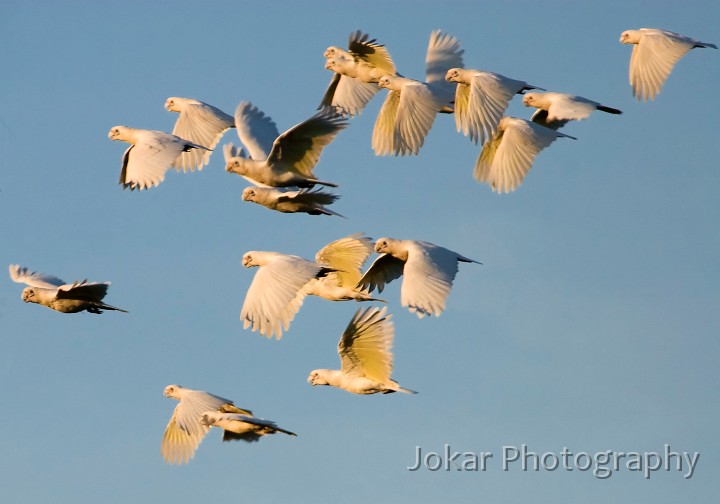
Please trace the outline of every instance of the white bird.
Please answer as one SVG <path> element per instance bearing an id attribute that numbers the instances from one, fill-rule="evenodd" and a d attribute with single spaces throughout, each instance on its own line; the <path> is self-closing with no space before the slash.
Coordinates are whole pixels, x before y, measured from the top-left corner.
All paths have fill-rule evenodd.
<path id="1" fill-rule="evenodd" d="M 330 107 L 336 107 L 351 116 L 359 114 L 368 102 L 379 90 L 377 83 L 383 75 L 397 75 L 393 61 L 384 45 L 377 43 L 375 39 L 369 39 L 369 35 L 359 30 L 350 34 L 348 47 L 348 51 L 332 46 L 327 49 L 324 54 L 326 61 L 325 68 L 335 73 L 334 74 L 322 100 L 319 108 Z"/>
<path id="2" fill-rule="evenodd" d="M 341 363 L 341 370 L 318 369 L 311 371 L 307 381 L 313 385 L 327 385 L 339 388 L 355 394 L 368 394 L 401 392 L 415 394 L 416 392 L 402 387 L 391 378 L 393 363 L 392 346 L 394 334 L 394 327 L 390 315 L 386 315 L 386 308 L 371 307 L 364 310 L 358 309 L 340 339 L 338 347 Z"/>
<path id="3" fill-rule="evenodd" d="M 401 303 L 403 307 L 408 307 L 409 311 L 417 314 L 419 318 L 429 315 L 439 316 L 445 308 L 445 303 L 458 269 L 458 262 L 479 263 L 446 248 L 422 241 L 381 238 L 375 243 L 375 251 L 381 254 L 365 273 L 358 283 L 361 288 L 372 292 L 376 287 L 381 293 L 387 283 L 402 276 Z"/>
<path id="4" fill-rule="evenodd" d="M 654 99 L 662 87 L 677 61 L 693 48 L 718 48 L 713 44 L 699 41 L 674 32 L 657 29 L 642 28 L 638 30 L 627 30 L 621 33 L 620 42 L 624 44 L 634 44 L 629 65 L 629 80 L 632 87 L 634 97 L 641 101 L 646 101 Z"/>
<path id="5" fill-rule="evenodd" d="M 250 154 L 250 158 L 246 158 L 241 148 L 236 150 L 231 144 L 225 145 L 226 171 L 238 174 L 255 185 L 267 187 L 311 187 L 317 184 L 336 187 L 335 183 L 319 181 L 312 172 L 323 150 L 348 123 L 340 113 L 327 109 L 318 113 L 280 135 L 273 121 L 249 102 L 242 101 L 236 109 L 235 124 L 239 138 Z"/>
<path id="6" fill-rule="evenodd" d="M 557 129 L 563 126 L 570 120 L 584 120 L 593 112 L 597 110 L 612 114 L 622 114 L 621 110 L 606 106 L 583 97 L 568 94 L 552 92 L 531 92 L 525 94 L 523 98 L 523 105 L 539 109 L 531 116 L 531 121 L 546 127 Z"/>
<path id="7" fill-rule="evenodd" d="M 171 134 L 203 146 L 210 150 L 205 151 L 193 150 L 183 152 L 175 162 L 174 167 L 186 171 L 200 170 L 208 163 L 211 153 L 227 130 L 235 127 L 234 118 L 215 107 L 201 101 L 189 98 L 169 97 L 165 103 L 165 107 L 168 111 L 180 113 Z"/>
<path id="8" fill-rule="evenodd" d="M 314 278 L 327 275 L 332 269 L 300 257 L 267 251 L 249 251 L 243 255 L 243 267 L 259 267 L 247 292 L 240 314 L 244 329 L 249 328 L 269 338 L 275 335 L 278 340 L 282 337 L 283 329 L 287 331 L 292 320 L 304 301 L 303 287 Z"/>
<path id="9" fill-rule="evenodd" d="M 495 133 L 497 126 L 514 95 L 523 93 L 528 90 L 541 88 L 531 85 L 526 82 L 509 78 L 500 74 L 473 69 L 451 68 L 445 75 L 446 81 L 457 83 L 455 93 L 454 110 L 457 131 L 469 136 L 473 142 L 483 144 Z"/>
<path id="10" fill-rule="evenodd" d="M 25 303 L 33 302 L 63 313 L 74 313 L 85 311 L 90 313 L 99 314 L 106 310 L 120 311 L 126 313 L 128 311 L 101 302 L 106 295 L 110 282 L 97 283 L 84 280 L 68 284 L 56 277 L 36 272 L 31 272 L 26 268 L 19 265 L 9 265 L 10 278 L 15 282 L 29 285 L 22 291 L 22 298 Z"/>
<path id="11" fill-rule="evenodd" d="M 255 418 L 250 410 L 238 408 L 232 401 L 207 392 L 185 388 L 178 385 L 168 385 L 164 390 L 163 396 L 179 400 L 165 431 L 161 445 L 161 453 L 166 463 L 175 464 L 187 463 L 193 457 L 196 450 L 212 425 L 226 429 L 222 440 L 241 439 L 248 441 L 256 441 L 260 436 L 278 431 L 293 435 L 288 431 L 277 428 L 274 423 L 263 419 Z M 233 415 L 242 416 L 245 427 L 233 422 Z M 229 419 L 223 415 L 230 415 Z"/>
<path id="12" fill-rule="evenodd" d="M 557 137 L 576 138 L 522 119 L 505 116 L 500 122 L 494 137 L 484 145 L 476 164 L 473 177 L 479 182 L 489 184 L 493 190 L 502 193 L 513 191 L 520 185 L 529 171 L 537 154 L 543 149 L 549 146 Z"/>
<path id="13" fill-rule="evenodd" d="M 450 112 L 454 93 L 453 85 L 445 81 L 445 75 L 450 68 L 463 67 L 462 52 L 459 42 L 453 37 L 438 30 L 431 33 L 426 60 L 426 81 L 423 82 L 399 76 L 385 75 L 378 81 L 378 85 L 389 90 L 387 97 L 379 113 L 373 130 L 372 145 L 376 155 L 416 155 L 423 144 L 438 112 Z"/>
<path id="14" fill-rule="evenodd" d="M 182 153 L 195 149 L 210 150 L 205 147 L 194 143 L 174 135 L 158 131 L 137 129 L 124 126 L 116 126 L 110 129 L 108 136 L 113 141 L 121 140 L 131 144 L 123 155 L 121 172 L 119 182 L 124 188 L 137 189 L 141 190 L 159 185 L 164 179 L 166 171 L 171 167 L 178 169 L 175 163 Z"/>
<path id="15" fill-rule="evenodd" d="M 269 187 L 262 187 L 256 186 L 245 188 L 242 195 L 242 200 L 252 202 L 263 206 L 269 209 L 285 213 L 307 213 L 311 215 L 333 215 L 343 217 L 342 215 L 326 208 L 324 205 L 328 205 L 334 203 L 340 196 L 318 190 L 303 189 L 297 190 L 286 190 Z"/>
<path id="16" fill-rule="evenodd" d="M 359 289 L 357 285 L 362 276 L 361 267 L 373 251 L 373 243 L 371 238 L 363 236 L 361 232 L 334 241 L 319 250 L 315 256 L 316 263 L 323 265 L 333 270 L 323 277 L 311 279 L 302 289 L 302 295 L 312 295 L 332 301 L 345 301 L 349 300 L 362 301 L 384 301 L 373 297 Z"/>

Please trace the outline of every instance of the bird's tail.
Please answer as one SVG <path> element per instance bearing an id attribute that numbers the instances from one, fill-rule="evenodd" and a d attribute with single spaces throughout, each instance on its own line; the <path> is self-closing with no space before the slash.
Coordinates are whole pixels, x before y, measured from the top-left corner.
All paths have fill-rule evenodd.
<path id="1" fill-rule="evenodd" d="M 417 394 L 419 393 L 413 390 L 401 387 L 400 386 L 397 390 L 397 392 L 400 392 L 408 394 Z"/>
<path id="2" fill-rule="evenodd" d="M 338 187 L 338 185 L 334 183 L 330 182 L 322 181 L 315 179 L 307 179 L 306 183 L 308 187 L 312 187 L 315 185 L 321 185 L 331 187 Z M 305 188 L 305 185 L 300 186 Z"/>
<path id="3" fill-rule="evenodd" d="M 293 432 L 277 427 L 275 427 L 275 429 L 277 432 L 281 432 L 288 435 L 293 436 L 297 436 L 297 434 Z"/>
<path id="4" fill-rule="evenodd" d="M 96 303 L 95 307 L 99 309 L 118 311 L 125 313 L 130 313 L 126 310 L 122 309 L 103 303 Z"/>
<path id="5" fill-rule="evenodd" d="M 614 114 L 622 114 L 622 111 L 614 108 L 601 105 L 597 105 L 597 109 L 604 112 Z"/>

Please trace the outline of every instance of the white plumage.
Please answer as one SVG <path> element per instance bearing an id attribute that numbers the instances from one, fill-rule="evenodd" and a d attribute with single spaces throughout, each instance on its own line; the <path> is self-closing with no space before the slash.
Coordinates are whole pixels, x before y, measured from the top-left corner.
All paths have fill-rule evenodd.
<path id="1" fill-rule="evenodd" d="M 426 315 L 439 316 L 445 308 L 445 303 L 458 269 L 458 262 L 480 263 L 450 250 L 428 242 L 387 238 L 380 238 L 375 245 L 375 251 L 381 254 L 374 262 L 359 281 L 359 286 L 372 292 L 376 287 L 380 293 L 386 284 L 402 276 L 401 297 L 401 304 L 422 318 Z"/>
<path id="2" fill-rule="evenodd" d="M 699 41 L 683 35 L 669 31 L 659 29 L 641 28 L 637 30 L 627 30 L 621 33 L 620 42 L 624 44 L 633 44 L 629 70 L 629 78 L 634 97 L 641 101 L 645 101 L 655 99 L 672 70 L 677 61 L 693 48 L 718 48 L 713 44 Z"/>
<path id="3" fill-rule="evenodd" d="M 531 92 L 525 94 L 523 98 L 523 105 L 537 109 L 531 118 L 531 121 L 546 127 L 557 129 L 563 126 L 570 120 L 584 120 L 593 112 L 597 110 L 612 114 L 622 114 L 620 110 L 607 106 L 580 96 L 554 92 Z"/>
<path id="4" fill-rule="evenodd" d="M 342 217 L 343 216 L 324 207 L 335 202 L 340 196 L 317 189 L 307 189 L 293 190 L 256 186 L 245 188 L 242 195 L 242 200 L 256 203 L 269 209 L 285 213 L 307 213 L 311 215 L 334 215 Z"/>
<path id="5" fill-rule="evenodd" d="M 401 392 L 414 394 L 414 391 L 400 387 L 398 383 L 391 379 L 393 364 L 392 346 L 394 334 L 394 326 L 385 308 L 370 307 L 364 310 L 358 309 L 339 340 L 338 351 L 341 361 L 341 370 L 318 369 L 311 371 L 307 381 L 313 385 L 327 385 L 339 388 L 355 394 L 365 394 Z"/>

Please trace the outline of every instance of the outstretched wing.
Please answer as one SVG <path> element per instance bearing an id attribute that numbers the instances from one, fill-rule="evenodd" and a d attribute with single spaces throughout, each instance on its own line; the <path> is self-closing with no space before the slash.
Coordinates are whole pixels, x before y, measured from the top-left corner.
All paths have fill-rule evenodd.
<path id="1" fill-rule="evenodd" d="M 12 280 L 17 283 L 23 283 L 29 286 L 34 287 L 52 289 L 65 285 L 64 281 L 54 276 L 48 275 L 38 272 L 31 272 L 25 267 L 10 264 L 9 267 L 9 275 Z"/>
<path id="2" fill-rule="evenodd" d="M 362 233 L 357 233 L 332 242 L 318 251 L 315 257 L 316 263 L 328 265 L 336 271 L 327 276 L 335 275 L 338 285 L 350 288 L 354 288 L 362 276 L 361 271 L 362 266 L 373 250 L 373 242 L 371 238 L 363 236 Z"/>
<path id="3" fill-rule="evenodd" d="M 208 162 L 213 149 L 218 143 L 225 132 L 234 125 L 233 117 L 210 105 L 200 102 L 196 104 L 186 104 L 180 112 L 172 133 L 177 136 L 186 139 L 195 144 L 203 146 L 210 150 L 192 149 L 188 152 L 184 152 L 172 163 L 175 169 L 181 169 L 185 172 L 203 168 Z"/>
<path id="4" fill-rule="evenodd" d="M 400 277 L 403 273 L 405 262 L 396 258 L 389 254 L 380 254 L 358 282 L 358 286 L 362 290 L 366 290 L 371 293 L 377 288 L 378 292 L 382 292 L 386 284 Z"/>
<path id="5" fill-rule="evenodd" d="M 248 101 L 242 101 L 235 110 L 235 126 L 240 140 L 247 150 L 253 160 L 262 161 L 268 158 L 275 140 L 280 135 L 273 120 Z"/>
<path id="6" fill-rule="evenodd" d="M 341 361 L 341 370 L 345 374 L 364 376 L 374 381 L 382 383 L 389 381 L 392 371 L 392 346 L 394 331 L 393 323 L 390 319 L 391 315 L 386 315 L 386 308 L 371 307 L 366 309 L 359 309 L 355 314 L 345 330 L 338 345 L 338 351 Z"/>
<path id="7" fill-rule="evenodd" d="M 694 45 L 690 39 L 660 30 L 641 30 L 642 36 L 640 43 L 633 46 L 629 70 L 630 82 L 633 89 L 633 94 L 637 99 L 647 101 L 656 97 L 677 61 L 689 51 Z"/>

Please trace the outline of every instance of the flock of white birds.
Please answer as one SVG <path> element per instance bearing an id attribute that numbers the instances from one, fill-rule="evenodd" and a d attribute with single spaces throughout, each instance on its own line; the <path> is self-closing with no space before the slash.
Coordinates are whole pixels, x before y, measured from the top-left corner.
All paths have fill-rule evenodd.
<path id="1" fill-rule="evenodd" d="M 223 145 L 226 171 L 240 175 L 253 185 L 243 190 L 243 199 L 280 212 L 340 216 L 327 208 L 340 196 L 315 186 L 338 187 L 334 183 L 317 179 L 313 171 L 324 148 L 334 139 L 381 89 L 389 90 L 374 126 L 371 143 L 376 155 L 417 155 L 438 113 L 453 113 L 457 131 L 482 145 L 473 176 L 499 193 L 512 192 L 522 183 L 538 153 L 560 137 L 574 138 L 557 131 L 569 121 L 586 119 L 595 110 L 621 115 L 619 110 L 583 97 L 543 90 L 539 87 L 489 71 L 465 69 L 459 41 L 441 30 L 430 33 L 424 82 L 399 75 L 387 48 L 359 30 L 350 34 L 348 50 L 333 46 L 325 50 L 326 68 L 334 73 L 316 114 L 280 134 L 274 122 L 250 102 L 240 102 L 233 117 L 197 99 L 168 97 L 164 108 L 179 115 L 172 134 L 123 126 L 111 127 L 108 138 L 132 144 L 123 154 L 120 183 L 125 188 L 144 190 L 162 183 L 169 168 L 184 172 L 203 169 L 226 131 L 235 127 L 242 146 Z M 478 263 L 449 249 L 425 241 L 382 238 L 375 241 L 355 233 L 324 246 L 312 260 L 277 252 L 249 251 L 242 258 L 243 267 L 258 267 L 239 315 L 245 328 L 280 339 L 309 294 L 333 301 L 386 302 L 371 296 L 374 291 L 382 292 L 386 284 L 402 276 L 401 305 L 421 317 L 442 314 L 460 262 Z M 340 370 L 316 369 L 309 374 L 309 384 L 334 386 L 355 394 L 412 392 L 391 379 L 394 326 L 386 307 L 358 309 L 337 343 L 341 363 Z M 164 434 L 160 451 L 167 463 L 187 463 L 212 425 L 223 430 L 223 440 L 257 441 L 262 436 L 276 433 L 295 434 L 234 405 L 232 401 L 206 392 L 169 384 L 163 395 L 179 400 Z M 620 42 L 633 45 L 628 76 L 634 97 L 642 101 L 655 99 L 676 62 L 692 48 L 718 48 L 670 31 L 644 28 L 622 32 Z M 29 285 L 22 292 L 23 301 L 36 303 L 64 313 L 126 311 L 103 302 L 110 284 L 84 281 L 69 284 L 54 276 L 33 272 L 19 265 L 9 265 L 11 280 Z M 529 120 L 503 116 L 515 94 L 523 95 L 523 105 L 537 109 Z M 380 254 L 363 274 L 362 266 L 374 251 Z"/>

